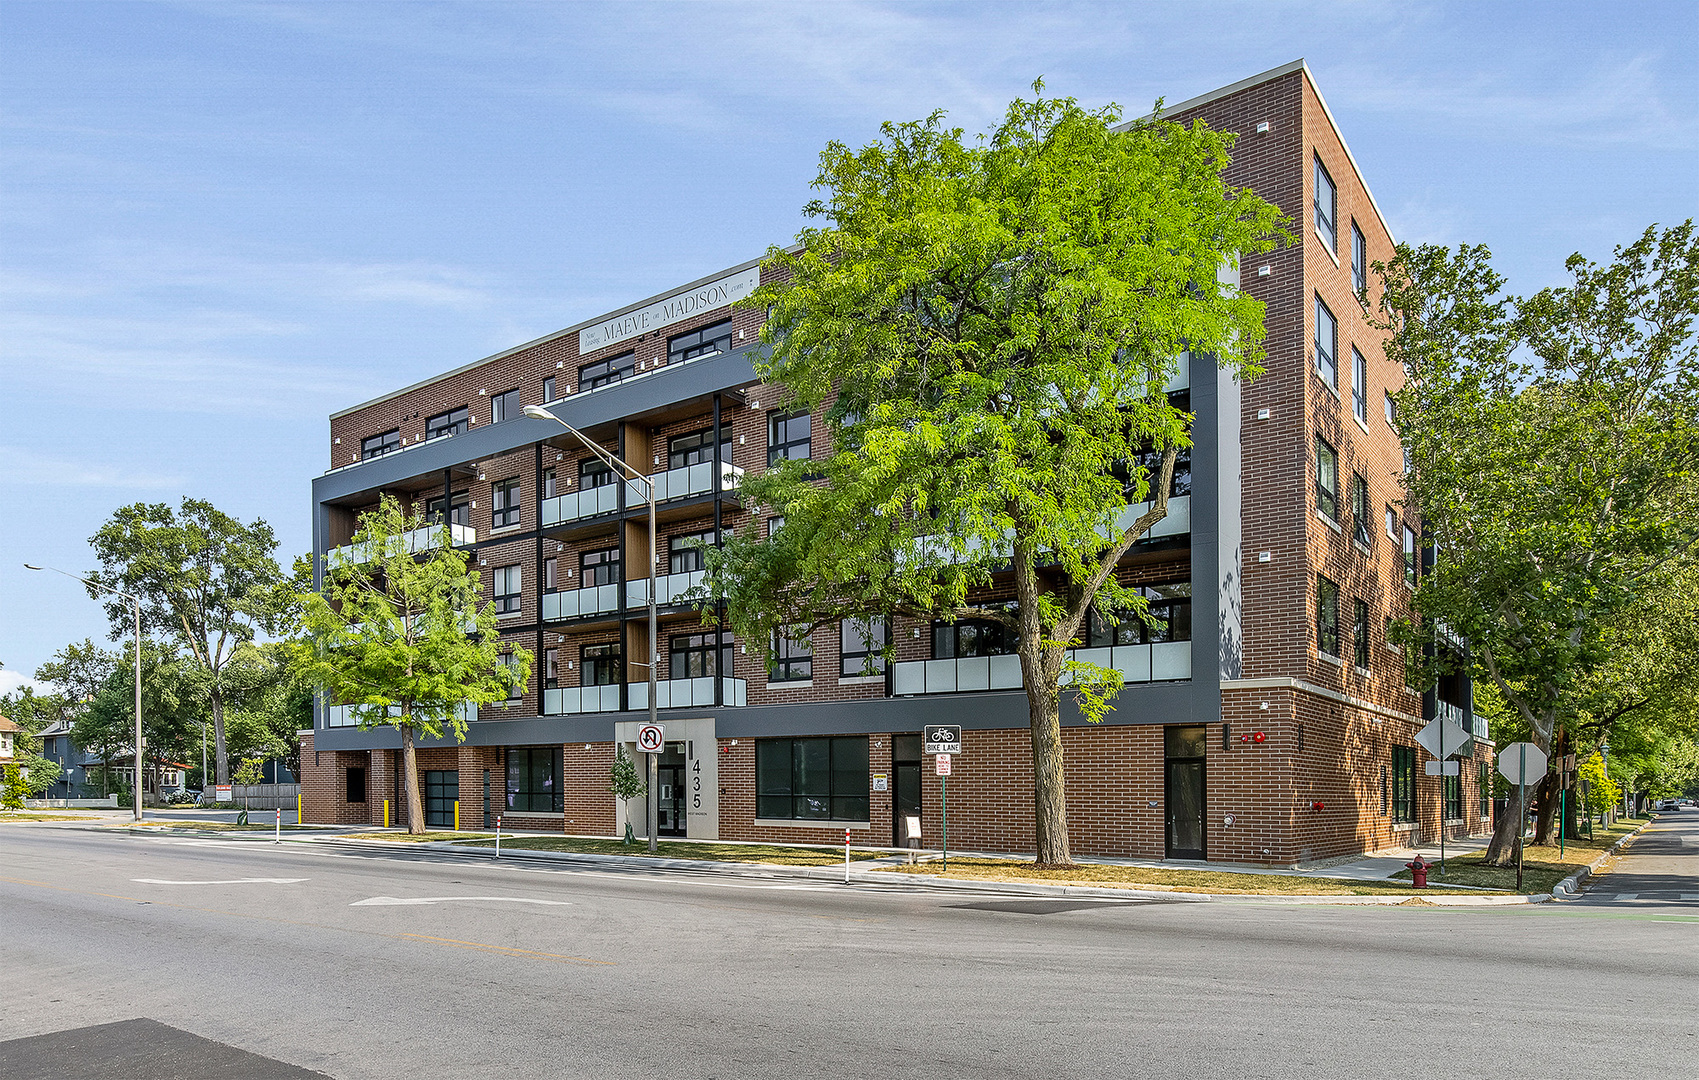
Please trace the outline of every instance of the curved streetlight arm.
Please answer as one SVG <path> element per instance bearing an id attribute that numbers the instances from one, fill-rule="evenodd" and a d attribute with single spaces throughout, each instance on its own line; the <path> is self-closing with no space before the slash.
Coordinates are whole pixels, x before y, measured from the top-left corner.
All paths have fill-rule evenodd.
<path id="1" fill-rule="evenodd" d="M 627 479 L 642 481 L 649 490 L 653 487 L 651 478 L 637 470 L 627 462 L 608 451 L 583 433 L 548 410 L 538 406 L 525 406 L 523 412 L 527 417 L 535 419 L 551 420 L 561 425 L 604 463 L 625 474 Z"/>

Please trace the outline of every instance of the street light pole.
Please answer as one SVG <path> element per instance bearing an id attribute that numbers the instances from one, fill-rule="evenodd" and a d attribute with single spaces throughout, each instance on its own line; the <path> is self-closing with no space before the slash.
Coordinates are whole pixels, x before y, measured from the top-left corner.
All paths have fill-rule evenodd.
<path id="1" fill-rule="evenodd" d="M 651 477 L 637 470 L 546 409 L 539 406 L 529 405 L 522 410 L 527 417 L 554 421 L 563 427 L 603 462 L 643 483 L 648 510 L 648 632 L 650 657 L 648 665 L 647 696 L 649 721 L 652 727 L 657 724 L 658 626 L 657 551 L 657 524 L 655 486 Z M 657 852 L 658 796 L 656 787 L 658 763 L 656 754 L 649 754 L 646 808 L 649 852 Z"/>
<path id="2" fill-rule="evenodd" d="M 133 607 L 135 644 L 134 657 L 134 732 L 135 766 L 132 788 L 134 821 L 140 822 L 143 818 L 142 809 L 143 740 L 142 731 L 141 661 L 141 627 L 139 598 L 53 567 L 24 564 L 26 569 L 34 571 L 51 571 L 79 581 L 92 588 L 100 589 L 129 601 Z"/>

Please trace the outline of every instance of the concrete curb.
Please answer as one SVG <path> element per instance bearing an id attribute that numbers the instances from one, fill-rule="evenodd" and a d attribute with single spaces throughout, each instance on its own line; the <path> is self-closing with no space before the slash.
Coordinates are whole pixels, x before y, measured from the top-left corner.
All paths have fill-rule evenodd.
<path id="1" fill-rule="evenodd" d="M 1558 883 L 1551 894 L 1553 900 L 1571 900 L 1579 898 L 1581 894 L 1580 884 L 1592 875 L 1593 871 L 1607 860 L 1616 855 L 1618 851 L 1640 835 L 1653 821 L 1649 820 L 1642 823 L 1632 832 L 1621 838 L 1582 870 Z"/>

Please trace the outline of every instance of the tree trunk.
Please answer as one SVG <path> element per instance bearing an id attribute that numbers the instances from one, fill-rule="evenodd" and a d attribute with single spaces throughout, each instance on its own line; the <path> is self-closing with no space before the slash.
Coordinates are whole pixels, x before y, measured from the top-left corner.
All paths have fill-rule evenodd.
<path id="1" fill-rule="evenodd" d="M 410 724 L 403 723 L 400 727 L 403 745 L 402 763 L 407 827 L 410 834 L 423 834 L 426 830 L 423 816 L 422 803 L 418 780 L 417 763 L 413 730 Z"/>
<path id="2" fill-rule="evenodd" d="M 1028 684 L 1030 726 L 1032 745 L 1036 855 L 1038 864 L 1048 866 L 1072 866 L 1066 810 L 1064 766 L 1059 717 L 1059 697 L 1054 689 Z"/>
<path id="3" fill-rule="evenodd" d="M 1548 773 L 1536 783 L 1526 788 L 1524 805 L 1519 811 L 1517 789 L 1514 785 L 1510 786 L 1507 811 L 1496 821 L 1492 838 L 1485 853 L 1484 861 L 1487 865 L 1500 867 L 1513 865 L 1516 853 L 1516 839 L 1523 820 L 1523 811 L 1536 805 L 1550 778 Z"/>
<path id="4" fill-rule="evenodd" d="M 231 784 L 225 730 L 222 696 L 215 684 L 209 695 L 214 729 L 216 770 L 217 784 L 221 786 Z"/>

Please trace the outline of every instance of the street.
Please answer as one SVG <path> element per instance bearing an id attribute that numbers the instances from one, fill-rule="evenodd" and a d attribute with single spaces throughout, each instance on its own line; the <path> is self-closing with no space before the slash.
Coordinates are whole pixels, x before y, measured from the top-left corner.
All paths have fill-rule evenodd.
<path id="1" fill-rule="evenodd" d="M 905 886 L 849 886 L 747 872 L 681 873 L 531 864 L 306 842 L 134 835 L 89 827 L 13 825 L 0 830 L 0 1073 L 10 1077 L 155 1075 L 90 1065 L 101 1046 L 177 1037 L 170 1075 L 386 1077 L 1105 1077 L 1474 1077 L 1588 1075 L 1690 1077 L 1699 1054 L 1699 1017 L 1690 1005 L 1699 970 L 1699 904 L 1679 897 L 1699 890 L 1699 810 L 1665 816 L 1639 841 L 1652 855 L 1627 857 L 1580 902 L 1519 907 L 1352 907 L 1017 898 Z M 145 1018 L 85 1037 L 29 1038 Z"/>

